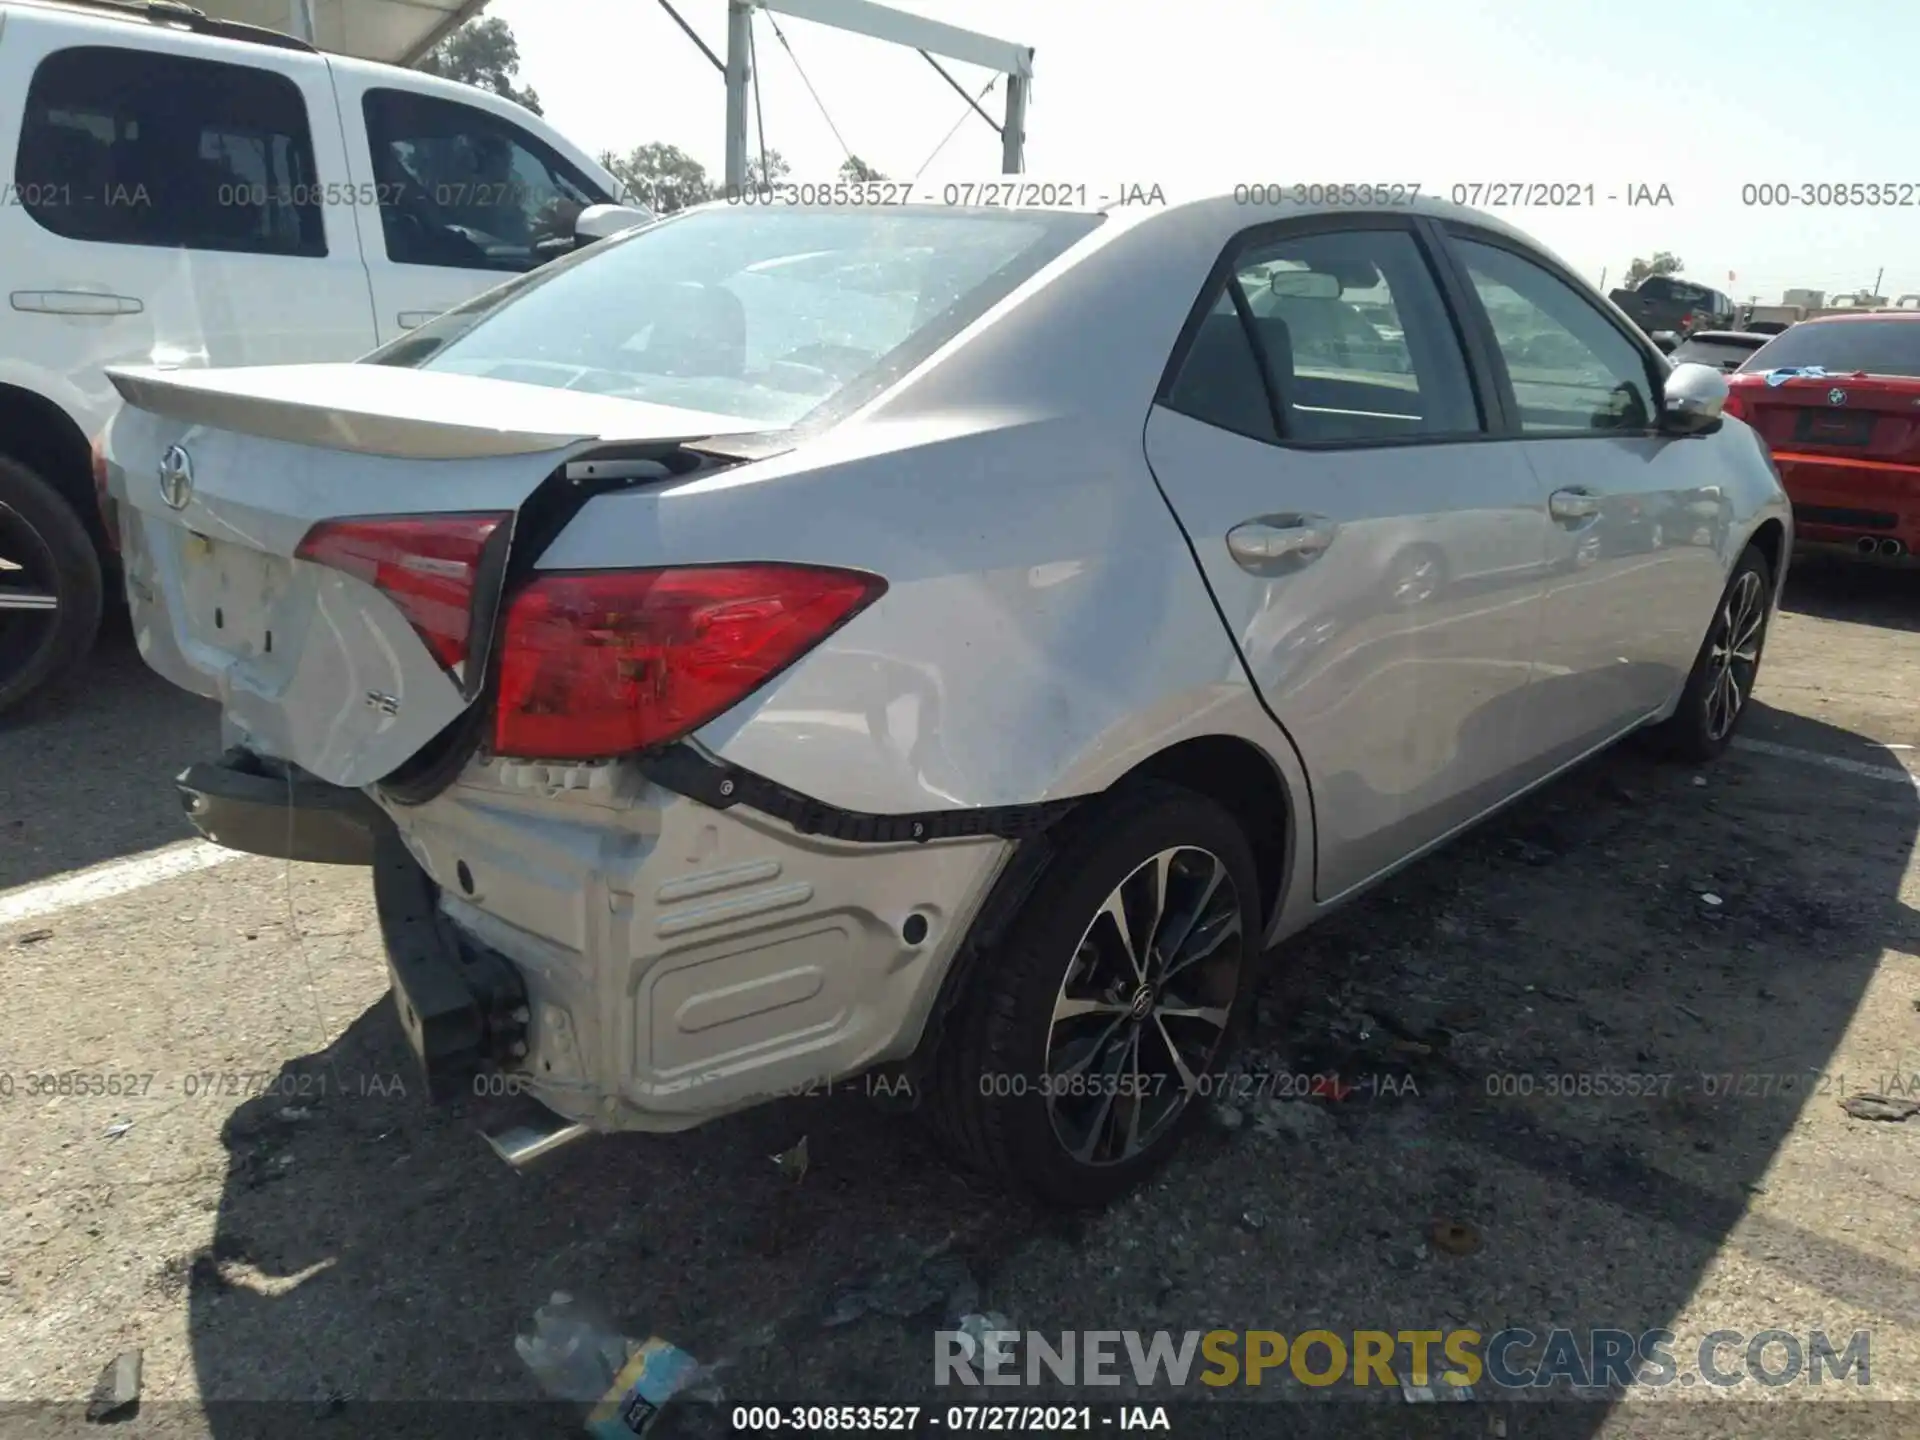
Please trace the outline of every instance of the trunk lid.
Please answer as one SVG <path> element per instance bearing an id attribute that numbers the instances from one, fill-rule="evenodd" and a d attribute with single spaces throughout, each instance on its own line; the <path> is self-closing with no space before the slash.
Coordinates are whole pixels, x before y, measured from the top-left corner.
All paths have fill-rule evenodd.
<path id="1" fill-rule="evenodd" d="M 1758 373 L 1741 375 L 1730 384 L 1731 409 L 1757 431 L 1780 461 L 1790 461 L 1795 455 L 1897 464 L 1920 464 L 1920 378 L 1852 373 L 1793 377 L 1774 387 Z"/>
<path id="2" fill-rule="evenodd" d="M 120 508 L 128 597 L 142 654 L 168 680 L 219 701 L 257 749 L 339 785 L 364 787 L 400 769 L 470 708 L 482 690 L 488 646 L 515 542 L 540 543 L 529 501 L 617 481 L 665 477 L 660 461 L 686 443 L 765 431 L 764 423 L 515 382 L 349 363 L 186 372 L 122 369 L 108 372 L 127 403 L 105 437 L 109 489 Z M 471 562 L 414 556 L 418 583 L 468 597 L 471 649 L 450 665 L 369 571 L 299 558 L 303 542 L 326 522 L 418 516 L 487 537 Z M 477 516 L 498 520 L 491 527 L 453 518 Z"/>

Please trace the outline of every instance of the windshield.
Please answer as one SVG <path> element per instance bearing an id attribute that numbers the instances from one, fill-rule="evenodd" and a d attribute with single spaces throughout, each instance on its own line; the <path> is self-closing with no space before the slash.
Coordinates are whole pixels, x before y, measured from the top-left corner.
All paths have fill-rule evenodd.
<path id="1" fill-rule="evenodd" d="M 1780 368 L 1817 366 L 1842 375 L 1855 372 L 1906 377 L 1920 377 L 1920 319 L 1854 320 L 1796 325 L 1769 341 L 1740 367 L 1743 372 L 1765 372 Z"/>
<path id="2" fill-rule="evenodd" d="M 1100 222 L 1097 215 L 1013 211 L 764 209 L 729 206 L 675 216 L 492 292 L 368 356 L 368 361 L 580 390 L 736 416 L 784 429 L 831 402 L 862 402 L 954 335 Z"/>

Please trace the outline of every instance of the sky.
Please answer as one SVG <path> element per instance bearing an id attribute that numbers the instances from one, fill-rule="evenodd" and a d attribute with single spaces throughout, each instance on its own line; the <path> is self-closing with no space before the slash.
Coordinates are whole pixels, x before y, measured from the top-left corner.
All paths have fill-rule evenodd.
<path id="1" fill-rule="evenodd" d="M 1743 299 L 1777 302 L 1787 286 L 1849 292 L 1873 286 L 1892 299 L 1920 285 L 1920 114 L 1910 57 L 1920 52 L 1920 5 L 1907 0 L 1850 0 L 1843 10 L 1772 0 L 1698 0 L 1686 7 L 1637 8 L 1594 0 L 1180 0 L 893 0 L 894 7 L 1035 47 L 1025 163 L 1029 177 L 1097 187 L 1156 185 L 1173 201 L 1258 183 L 1401 183 L 1450 199 L 1455 185 L 1537 181 L 1594 190 L 1591 208 L 1498 208 L 1496 212 L 1611 289 L 1634 257 L 1673 251 L 1688 277 Z M 940 184 L 997 175 L 1000 139 L 917 53 L 805 20 L 760 12 L 754 17 L 766 138 L 801 179 L 831 179 L 849 149 L 890 177 Z M 523 83 L 536 87 L 549 120 L 591 154 L 662 140 L 682 147 L 720 178 L 725 147 L 722 79 L 655 0 L 492 0 L 519 40 Z M 1747 204 L 1744 186 L 1877 182 L 1907 205 L 1875 209 Z M 725 0 L 674 0 L 676 10 L 724 56 Z M 992 73 L 954 62 L 946 68 L 976 96 Z M 1671 203 L 1629 205 L 1642 186 Z M 998 118 L 1004 83 L 982 103 Z"/>

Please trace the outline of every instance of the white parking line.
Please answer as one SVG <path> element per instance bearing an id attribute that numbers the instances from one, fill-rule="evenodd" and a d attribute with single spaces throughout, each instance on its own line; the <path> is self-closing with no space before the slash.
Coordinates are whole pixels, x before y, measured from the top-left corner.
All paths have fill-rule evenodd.
<path id="1" fill-rule="evenodd" d="M 1908 784 L 1920 790 L 1920 777 L 1905 769 L 1873 764 L 1844 757 L 1787 746 L 1762 740 L 1736 737 L 1733 743 L 1737 748 L 1778 757 L 1816 764 L 1847 773 L 1880 780 Z"/>
<path id="2" fill-rule="evenodd" d="M 155 883 L 216 866 L 240 857 L 241 853 L 203 841 L 187 841 L 69 874 L 62 879 L 0 892 L 0 927 L 36 918 L 133 891 Z"/>

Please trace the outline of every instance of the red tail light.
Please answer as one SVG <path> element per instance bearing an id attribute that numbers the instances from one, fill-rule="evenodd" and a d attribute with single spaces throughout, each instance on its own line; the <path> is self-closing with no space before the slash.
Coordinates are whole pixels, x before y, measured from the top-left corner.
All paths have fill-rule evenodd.
<path id="1" fill-rule="evenodd" d="M 108 486 L 108 471 L 103 437 L 96 436 L 91 445 L 91 466 L 98 507 L 108 548 L 117 554 L 120 547 L 120 539 L 117 506 L 110 496 Z"/>
<path id="2" fill-rule="evenodd" d="M 453 668 L 468 656 L 476 579 L 488 540 L 512 517 L 506 513 L 468 513 L 427 516 L 357 518 L 323 522 L 309 532 L 296 551 L 297 558 L 332 567 L 372 584 L 394 602 L 443 666 Z"/>
<path id="3" fill-rule="evenodd" d="M 728 709 L 798 659 L 886 591 L 877 576 L 843 570 L 769 564 L 555 574 L 538 578 L 513 600 L 504 620 L 494 749 L 499 755 L 543 759 L 591 759 L 629 752 L 677 739 Z"/>

